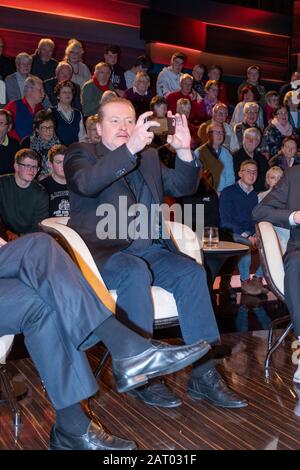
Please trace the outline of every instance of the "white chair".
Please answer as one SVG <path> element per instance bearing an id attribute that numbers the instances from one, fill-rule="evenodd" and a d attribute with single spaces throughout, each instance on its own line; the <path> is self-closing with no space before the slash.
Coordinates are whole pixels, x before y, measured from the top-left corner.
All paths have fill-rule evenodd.
<path id="1" fill-rule="evenodd" d="M 0 401 L 8 401 L 10 407 L 13 414 L 13 422 L 14 426 L 15 436 L 17 439 L 20 423 L 20 408 L 16 397 L 14 388 L 6 368 L 6 360 L 10 352 L 14 339 L 14 335 L 6 335 L 0 337 Z"/>
<path id="2" fill-rule="evenodd" d="M 265 279 L 269 288 L 280 301 L 285 302 L 284 289 L 284 272 L 283 257 L 286 250 L 288 240 L 290 235 L 290 230 L 274 226 L 270 223 L 265 221 L 257 224 L 256 229 L 260 259 Z M 292 323 L 290 320 L 290 316 L 287 315 L 273 321 L 269 331 L 268 342 L 268 350 L 265 361 L 265 375 L 268 380 L 269 377 L 269 365 L 272 354 L 282 342 L 292 328 Z M 289 320 L 289 324 L 282 334 L 273 342 L 273 333 L 274 327 Z"/>
<path id="3" fill-rule="evenodd" d="M 107 289 L 90 252 L 84 241 L 76 231 L 66 225 L 69 219 L 68 217 L 56 217 L 43 220 L 40 224 L 40 229 L 54 237 L 69 254 L 80 269 L 82 273 L 99 297 L 108 309 L 115 313 L 117 296 L 116 291 Z M 154 307 L 154 328 L 161 328 L 174 326 L 178 324 L 178 313 L 176 303 L 173 295 L 161 287 L 153 286 L 151 289 Z M 188 255 L 196 260 L 199 264 L 203 264 L 202 251 L 202 247 L 195 233 L 188 227 L 177 222 L 167 222 L 167 227 L 173 240 L 181 252 Z M 103 358 L 99 366 L 95 372 L 96 378 L 100 373 L 104 363 L 109 355 L 107 353 Z"/>

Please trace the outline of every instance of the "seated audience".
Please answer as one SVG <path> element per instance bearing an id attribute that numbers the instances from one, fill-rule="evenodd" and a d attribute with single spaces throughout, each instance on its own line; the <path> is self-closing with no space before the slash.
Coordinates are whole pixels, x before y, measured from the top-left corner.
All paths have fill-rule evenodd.
<path id="1" fill-rule="evenodd" d="M 135 109 L 137 118 L 138 117 L 145 112 L 149 110 L 150 102 L 153 97 L 153 92 L 149 89 L 150 85 L 150 79 L 149 75 L 145 72 L 137 72 L 133 83 L 133 87 L 125 91 L 124 97 L 130 101 L 133 105 Z"/>
<path id="2" fill-rule="evenodd" d="M 75 90 L 73 83 L 67 80 L 57 84 L 55 88 L 55 94 L 59 104 L 55 107 L 51 108 L 56 124 L 56 133 L 58 138 L 61 143 L 67 146 L 74 142 L 78 141 L 84 137 L 86 133 L 81 112 L 77 109 L 73 108 L 71 104 L 74 98 Z"/>
<path id="3" fill-rule="evenodd" d="M 300 120 L 300 111 L 298 105 L 298 104 L 293 103 L 293 98 L 292 100 L 293 93 L 294 92 L 290 91 L 286 93 L 286 94 L 283 101 L 283 105 L 287 107 L 289 114 L 289 121 L 292 126 L 297 129 L 298 134 L 299 134 Z"/>
<path id="4" fill-rule="evenodd" d="M 261 84 L 260 80 L 261 76 L 261 68 L 257 65 L 253 65 L 247 68 L 247 78 L 245 82 L 241 83 L 238 89 L 238 96 L 240 96 L 241 90 L 244 86 L 249 85 L 253 86 L 256 90 L 259 96 L 259 97 L 258 101 L 261 107 L 265 104 L 265 96 L 266 92 L 265 87 Z"/>
<path id="5" fill-rule="evenodd" d="M 258 196 L 258 201 L 261 202 L 264 198 L 277 184 L 283 176 L 284 173 L 282 169 L 278 166 L 273 166 L 267 171 L 265 181 L 265 186 L 268 190 L 259 193 Z"/>
<path id="6" fill-rule="evenodd" d="M 195 64 L 192 71 L 193 81 L 193 89 L 198 93 L 201 98 L 204 98 L 205 94 L 204 85 L 205 87 L 204 78 L 204 77 L 206 73 L 206 66 L 202 64 Z"/>
<path id="7" fill-rule="evenodd" d="M 80 141 L 80 142 L 84 142 L 96 144 L 100 142 L 101 140 L 100 136 L 98 135 L 96 125 L 98 121 L 97 115 L 93 115 L 88 117 L 85 123 L 86 131 L 86 136 L 83 137 Z M 102 98 L 104 95 L 103 93 Z"/>
<path id="8" fill-rule="evenodd" d="M 33 121 L 35 114 L 43 108 L 41 103 L 45 95 L 43 83 L 38 77 L 30 76 L 25 80 L 24 91 L 24 98 L 9 102 L 4 108 L 10 111 L 13 117 L 14 126 L 10 132 L 9 135 L 19 141 L 25 137 L 32 134 L 33 130 Z"/>
<path id="9" fill-rule="evenodd" d="M 247 160 L 242 162 L 239 173 L 240 179 L 234 184 L 224 189 L 220 196 L 220 210 L 221 226 L 223 230 L 228 232 L 228 236 L 234 241 L 248 245 L 253 252 L 257 249 L 257 243 L 254 223 L 252 219 L 252 211 L 258 202 L 258 198 L 253 186 L 257 176 L 257 163 L 253 160 Z M 247 253 L 239 258 L 238 266 L 241 282 L 241 289 L 244 294 L 253 295 L 258 295 L 267 293 L 267 289 L 263 288 L 262 277 L 262 271 L 260 265 L 256 271 L 254 277 L 250 280 L 251 253 Z"/>
<path id="10" fill-rule="evenodd" d="M 202 121 L 200 122 L 204 122 L 212 118 L 212 110 L 215 105 L 218 101 L 219 89 L 218 82 L 215 80 L 208 80 L 205 85 L 205 96 L 203 100 L 199 103 L 200 114 L 202 117 Z"/>
<path id="11" fill-rule="evenodd" d="M 31 74 L 39 77 L 44 81 L 51 78 L 55 75 L 55 71 L 58 63 L 53 57 L 53 53 L 55 45 L 53 40 L 49 38 L 43 38 L 39 41 L 37 49 L 32 56 L 32 61 Z"/>
<path id="12" fill-rule="evenodd" d="M 172 92 L 167 95 L 168 110 L 170 110 L 174 115 L 176 111 L 177 101 L 182 98 L 187 99 L 191 102 L 190 122 L 196 125 L 203 121 L 204 116 L 204 112 L 200 106 L 201 99 L 197 92 L 192 88 L 193 82 L 193 78 L 190 74 L 184 73 L 180 78 L 180 90 L 178 91 Z"/>
<path id="13" fill-rule="evenodd" d="M 260 130 L 259 126 L 257 125 L 259 112 L 260 108 L 258 104 L 254 102 L 248 102 L 244 104 L 243 113 L 243 117 L 242 121 L 234 126 L 234 131 L 238 140 L 239 146 L 242 147 L 243 137 L 244 131 L 249 128 L 257 128 Z"/>
<path id="14" fill-rule="evenodd" d="M 33 125 L 33 134 L 22 139 L 20 143 L 21 148 L 29 148 L 37 152 L 40 157 L 40 162 L 41 162 L 39 174 L 39 179 L 43 178 L 50 173 L 50 169 L 48 165 L 48 152 L 51 147 L 56 144 L 61 143 L 55 133 L 55 126 L 56 124 L 54 116 L 50 110 L 41 110 L 34 116 Z"/>
<path id="15" fill-rule="evenodd" d="M 49 217 L 56 217 L 69 216 L 69 210 L 70 206 L 69 201 L 69 191 L 67 187 L 66 182 L 63 165 L 64 157 L 67 147 L 59 144 L 60 145 L 55 145 L 48 151 L 48 164 L 52 173 L 41 181 L 42 186 L 46 189 L 49 197 Z"/>
<path id="16" fill-rule="evenodd" d="M 39 156 L 35 151 L 28 149 L 21 149 L 16 153 L 14 167 L 15 173 L 0 176 L 0 216 L 2 223 L 2 230 L 4 230 L 6 240 L 15 239 L 17 236 L 38 231 L 38 223 L 45 218 L 48 217 L 49 211 L 48 195 L 44 189 L 35 179 L 39 169 L 40 160 Z"/>
<path id="17" fill-rule="evenodd" d="M 58 102 L 54 91 L 57 84 L 63 81 L 70 80 L 72 76 L 73 72 L 72 66 L 68 62 L 62 61 L 58 63 L 55 72 L 55 76 L 45 81 L 44 84 L 46 94 L 49 100 L 49 106 L 57 106 Z M 73 107 L 81 111 L 81 90 L 80 86 L 76 83 L 72 82 L 75 88 L 75 95 L 72 104 Z"/>
<path id="18" fill-rule="evenodd" d="M 195 150 L 195 154 L 200 160 L 203 166 L 203 170 L 208 170 L 212 176 L 212 183 L 215 190 L 219 193 L 225 188 L 233 184 L 235 180 L 233 166 L 233 161 L 231 153 L 223 145 L 225 134 L 224 129 L 222 124 L 215 122 L 207 126 L 207 132 L 208 138 L 207 142 Z"/>
<path id="19" fill-rule="evenodd" d="M 105 48 L 104 59 L 105 63 L 108 64 L 111 70 L 111 83 L 114 89 L 120 97 L 123 97 L 126 89 L 126 83 L 124 74 L 125 72 L 122 66 L 119 64 L 121 52 L 121 48 L 117 45 L 110 45 Z"/>
<path id="20" fill-rule="evenodd" d="M 239 149 L 239 144 L 236 136 L 231 125 L 226 122 L 228 115 L 228 107 L 223 103 L 219 102 L 213 107 L 212 114 L 212 119 L 205 122 L 201 124 L 198 130 L 198 136 L 200 139 L 200 144 L 203 144 L 207 142 L 207 129 L 208 125 L 214 122 L 217 122 L 223 125 L 225 132 L 225 139 L 223 143 L 224 147 L 226 147 L 232 153 Z"/>
<path id="21" fill-rule="evenodd" d="M 14 172 L 14 157 L 16 153 L 20 148 L 18 141 L 9 136 L 8 134 L 12 127 L 13 121 L 11 113 L 7 110 L 0 110 L 0 175 Z"/>
<path id="22" fill-rule="evenodd" d="M 275 109 L 276 110 L 279 106 L 279 95 L 277 91 L 273 90 L 266 92 L 265 99 L 265 104 L 263 108 L 264 120 L 264 127 L 266 127 L 270 122 L 274 116 Z"/>
<path id="23" fill-rule="evenodd" d="M 4 43 L 2 38 L 0 36 L 0 79 L 5 80 L 6 76 L 7 76 L 15 72 L 15 63 L 13 59 L 14 58 L 8 57 L 4 54 Z"/>
<path id="24" fill-rule="evenodd" d="M 127 89 L 128 89 L 133 87 L 133 83 L 137 73 L 142 72 L 149 73 L 153 66 L 153 64 L 151 60 L 148 56 L 145 55 L 141 55 L 137 57 L 135 64 L 132 68 L 128 70 L 124 73 L 126 84 Z"/>
<path id="25" fill-rule="evenodd" d="M 252 159 L 256 162 L 257 168 L 257 176 L 255 181 L 253 184 L 254 189 L 256 192 L 263 191 L 265 187 L 265 177 L 266 173 L 269 168 L 268 162 L 264 155 L 258 151 L 258 147 L 260 143 L 261 139 L 261 133 L 259 129 L 255 128 L 249 128 L 244 131 L 243 138 L 243 144 L 241 148 L 233 154 L 233 161 L 236 181 L 239 179 L 239 175 L 240 167 L 242 162 L 247 160 L 248 161 Z"/>
<path id="26" fill-rule="evenodd" d="M 80 89 L 91 77 L 91 73 L 87 65 L 82 62 L 82 57 L 84 52 L 82 44 L 76 39 L 73 38 L 68 41 L 68 44 L 65 50 L 65 55 L 63 60 L 67 62 L 71 65 L 73 72 L 71 79 L 71 81 L 80 86 Z"/>
<path id="27" fill-rule="evenodd" d="M 257 109 L 256 126 L 262 129 L 264 128 L 264 120 L 262 108 L 258 104 L 258 95 L 255 88 L 250 85 L 247 85 L 241 89 L 240 97 L 240 101 L 236 106 L 233 113 L 230 123 L 232 127 L 242 122 L 244 118 L 245 111 L 245 107 L 246 103 L 253 103 L 257 104 Z"/>
<path id="28" fill-rule="evenodd" d="M 6 88 L 6 101 L 7 103 L 11 101 L 20 99 L 24 97 L 24 93 L 25 79 L 29 76 L 31 68 L 32 62 L 32 58 L 28 53 L 22 52 L 17 55 L 15 60 L 16 66 L 16 72 L 12 74 L 7 76 L 5 80 Z"/>
<path id="29" fill-rule="evenodd" d="M 273 157 L 269 160 L 269 167 L 278 166 L 284 171 L 288 168 L 300 164 L 300 157 L 297 153 L 297 140 L 292 136 L 283 138 L 281 150 Z"/>
<path id="30" fill-rule="evenodd" d="M 226 94 L 226 88 L 225 83 L 221 81 L 222 72 L 223 72 L 222 68 L 218 65 L 213 65 L 209 67 L 208 72 L 208 80 L 214 80 L 218 82 L 219 93 L 218 96 L 218 100 L 223 103 L 227 105 L 228 104 L 228 100 Z"/>
<path id="31" fill-rule="evenodd" d="M 110 79 L 111 77 L 111 71 L 110 67 L 107 63 L 103 62 L 99 62 L 95 67 L 94 74 L 92 78 L 83 85 L 81 98 L 83 114 L 86 117 L 96 114 L 98 111 L 99 106 L 99 102 L 101 98 L 103 93 L 108 90 L 114 91 L 114 89 Z"/>
<path id="32" fill-rule="evenodd" d="M 293 136 L 297 139 L 297 132 L 295 128 L 289 123 L 289 114 L 288 110 L 286 106 L 281 105 L 274 113 L 274 117 L 270 123 L 265 130 L 263 136 L 262 145 L 264 153 L 270 158 L 277 154 L 280 150 L 282 146 L 282 143 L 285 137 Z"/>
<path id="33" fill-rule="evenodd" d="M 176 52 L 171 56 L 170 66 L 164 67 L 158 75 L 156 86 L 157 95 L 166 97 L 169 93 L 180 90 L 180 79 L 182 75 L 182 70 L 186 59 L 186 55 L 180 52 Z"/>

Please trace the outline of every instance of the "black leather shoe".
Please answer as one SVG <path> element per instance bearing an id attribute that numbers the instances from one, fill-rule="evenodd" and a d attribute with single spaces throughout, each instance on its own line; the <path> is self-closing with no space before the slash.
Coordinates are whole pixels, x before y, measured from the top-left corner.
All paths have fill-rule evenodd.
<path id="1" fill-rule="evenodd" d="M 146 404 L 151 406 L 155 406 L 163 408 L 172 408 L 180 406 L 182 403 L 181 399 L 174 394 L 163 382 L 154 382 L 143 387 L 137 388 L 128 392 L 129 395 L 140 399 Z"/>
<path id="2" fill-rule="evenodd" d="M 54 425 L 51 431 L 50 438 L 50 450 L 128 450 L 133 450 L 137 448 L 135 443 L 109 434 L 103 429 L 101 425 L 91 422 L 86 433 L 80 436 L 76 436 L 65 432 L 61 430 Z"/>
<path id="3" fill-rule="evenodd" d="M 151 378 L 176 372 L 191 364 L 206 354 L 210 349 L 210 345 L 205 341 L 201 341 L 191 345 L 175 346 L 171 346 L 167 344 L 156 341 L 152 341 L 150 347 L 143 352 L 137 355 L 122 359 L 116 359 L 112 361 L 112 368 L 118 392 L 126 392 L 130 390 L 146 384 L 149 378 Z"/>
<path id="4" fill-rule="evenodd" d="M 196 399 L 206 399 L 217 406 L 228 408 L 240 408 L 248 406 L 248 401 L 240 397 L 230 389 L 215 368 L 212 368 L 200 377 L 191 377 L 188 386 L 188 392 L 190 396 Z"/>

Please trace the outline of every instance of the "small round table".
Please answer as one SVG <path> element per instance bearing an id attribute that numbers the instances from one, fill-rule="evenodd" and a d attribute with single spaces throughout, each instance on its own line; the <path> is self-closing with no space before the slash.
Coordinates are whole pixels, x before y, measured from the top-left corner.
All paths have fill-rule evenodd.
<path id="1" fill-rule="evenodd" d="M 214 281 L 216 277 L 219 273 L 223 265 L 227 259 L 233 256 L 240 256 L 246 254 L 249 250 L 249 246 L 244 245 L 239 243 L 226 241 L 220 241 L 217 246 L 213 247 L 203 245 L 202 249 L 204 257 L 204 264 L 207 272 L 208 278 L 208 285 L 211 292 L 213 285 Z"/>

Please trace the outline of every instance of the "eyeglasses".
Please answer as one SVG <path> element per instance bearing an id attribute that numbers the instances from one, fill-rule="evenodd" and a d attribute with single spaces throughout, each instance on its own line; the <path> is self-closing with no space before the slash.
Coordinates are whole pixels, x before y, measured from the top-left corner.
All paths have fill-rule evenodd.
<path id="1" fill-rule="evenodd" d="M 52 131 L 54 129 L 54 125 L 50 126 L 40 126 L 40 130 Z"/>
<path id="2" fill-rule="evenodd" d="M 27 171 L 32 170 L 36 172 L 39 170 L 39 166 L 35 165 L 24 164 L 22 163 L 17 163 L 18 165 L 22 167 Z"/>

